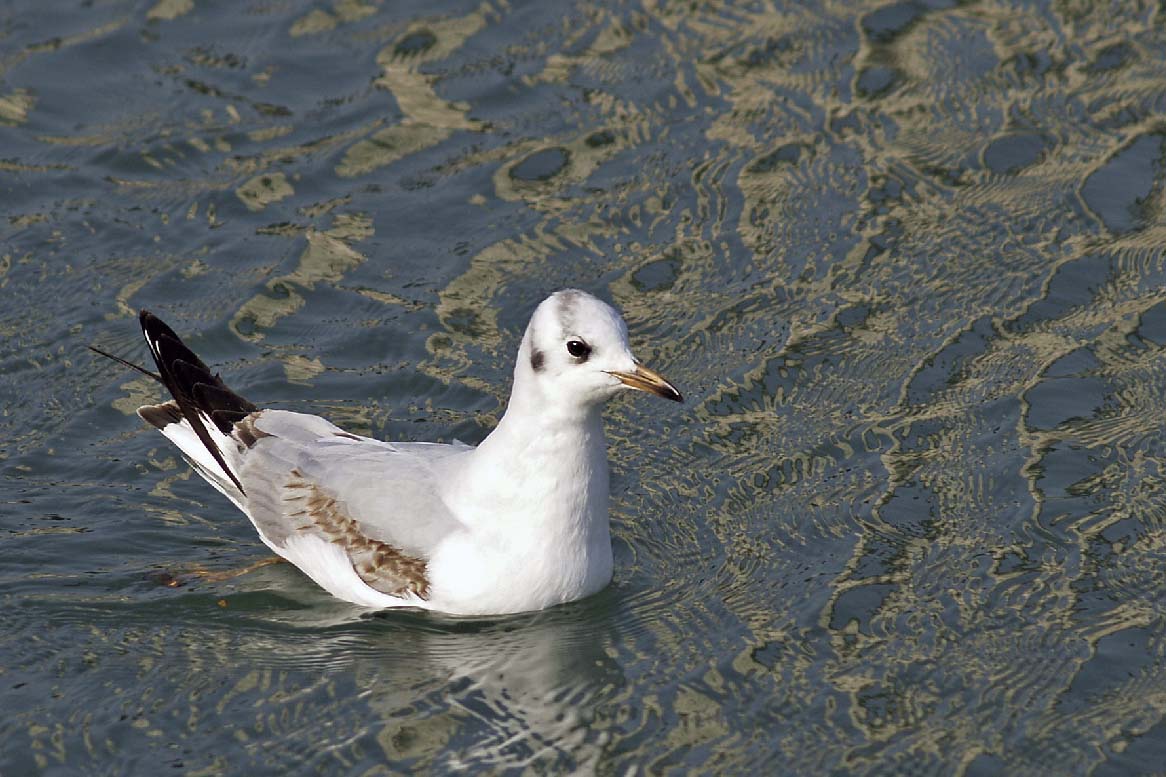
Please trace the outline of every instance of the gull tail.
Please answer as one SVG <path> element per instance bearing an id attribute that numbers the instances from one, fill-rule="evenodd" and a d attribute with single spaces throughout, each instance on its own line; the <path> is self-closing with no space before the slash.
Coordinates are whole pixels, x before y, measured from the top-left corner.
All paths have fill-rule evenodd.
<path id="1" fill-rule="evenodd" d="M 147 310 L 141 310 L 139 318 L 144 335 L 158 369 L 160 380 L 173 397 L 173 402 L 139 408 L 138 414 L 172 440 L 196 465 L 201 473 L 219 476 L 224 475 L 242 495 L 245 489 L 224 458 L 222 445 L 228 441 L 235 424 L 259 408 L 235 393 L 190 350 L 170 327 Z M 210 455 L 214 467 L 209 465 L 197 443 Z M 191 431 L 198 442 L 190 438 Z"/>
<path id="2" fill-rule="evenodd" d="M 181 340 L 171 328 L 147 310 L 141 310 L 139 317 L 145 339 L 158 369 L 156 373 L 91 346 L 92 350 L 151 377 L 163 384 L 173 397 L 173 401 L 140 407 L 137 412 L 141 418 L 155 427 L 180 448 L 190 462 L 204 478 L 234 501 L 245 494 L 242 484 L 227 462 L 224 454 L 225 446 L 232 443 L 231 436 L 235 424 L 260 408 L 230 390 L 218 375 L 213 373 Z"/>

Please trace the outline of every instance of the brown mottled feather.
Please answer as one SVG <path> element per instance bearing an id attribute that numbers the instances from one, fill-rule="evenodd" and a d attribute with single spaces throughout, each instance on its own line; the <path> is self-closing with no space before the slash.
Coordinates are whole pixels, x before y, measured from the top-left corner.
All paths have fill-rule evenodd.
<path id="1" fill-rule="evenodd" d="M 258 413 L 252 413 L 234 424 L 233 431 L 234 437 L 240 442 L 248 448 L 254 447 L 258 440 L 266 437 L 270 437 L 271 435 L 259 429 L 255 423 Z"/>
<path id="2" fill-rule="evenodd" d="M 332 542 L 342 546 L 358 576 L 373 589 L 390 595 L 401 596 L 411 593 L 422 599 L 427 599 L 429 594 L 426 560 L 408 554 L 390 544 L 370 538 L 362 533 L 357 522 L 345 513 L 341 504 L 317 485 L 307 480 L 298 469 L 293 469 L 285 487 L 286 514 L 297 522 L 296 530 L 319 533 Z"/>
<path id="3" fill-rule="evenodd" d="M 182 421 L 182 412 L 175 401 L 169 401 L 161 404 L 140 407 L 137 412 L 142 419 L 160 430 L 173 423 L 178 423 Z"/>

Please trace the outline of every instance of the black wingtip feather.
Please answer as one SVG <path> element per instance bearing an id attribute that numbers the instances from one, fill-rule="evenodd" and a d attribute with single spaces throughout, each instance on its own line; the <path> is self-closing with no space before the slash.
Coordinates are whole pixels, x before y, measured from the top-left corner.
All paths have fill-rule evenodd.
<path id="1" fill-rule="evenodd" d="M 139 320 L 144 331 L 148 334 L 156 336 L 159 335 L 165 335 L 176 341 L 182 340 L 171 328 L 160 319 L 148 310 L 142 309 L 139 313 Z"/>
<path id="2" fill-rule="evenodd" d="M 158 333 L 154 343 L 159 356 L 164 361 L 171 364 L 181 361 L 189 365 L 201 373 L 210 374 L 210 370 L 204 362 L 179 339 L 169 333 Z"/>
<path id="3" fill-rule="evenodd" d="M 173 396 L 177 408 L 215 460 L 239 490 L 244 493 L 242 485 L 225 461 L 204 423 L 204 418 L 208 418 L 223 434 L 230 434 L 235 423 L 258 409 L 255 405 L 230 390 L 218 375 L 213 374 L 203 361 L 188 348 L 171 328 L 148 310 L 143 309 L 138 316 L 146 339 L 159 371 L 159 378 Z"/>
<path id="4" fill-rule="evenodd" d="M 224 386 L 216 374 L 216 385 L 203 382 L 196 383 L 193 388 L 193 395 L 198 407 L 205 410 L 221 431 L 227 434 L 231 432 L 235 424 L 256 410 L 255 406 L 235 394 Z"/>

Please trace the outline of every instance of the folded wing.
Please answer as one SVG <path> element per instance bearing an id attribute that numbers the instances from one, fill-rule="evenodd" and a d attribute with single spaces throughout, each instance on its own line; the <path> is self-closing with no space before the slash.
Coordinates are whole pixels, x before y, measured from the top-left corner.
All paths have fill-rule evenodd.
<path id="1" fill-rule="evenodd" d="M 440 539 L 456 536 L 460 526 L 441 498 L 438 473 L 469 447 L 418 443 L 389 444 L 347 433 L 320 417 L 277 410 L 262 410 L 234 392 L 195 355 L 165 323 L 145 310 L 139 317 L 161 380 L 174 400 L 140 408 L 137 413 L 177 445 L 197 472 L 245 511 L 265 543 L 339 598 L 375 607 L 415 604 L 429 597 L 428 561 Z"/>

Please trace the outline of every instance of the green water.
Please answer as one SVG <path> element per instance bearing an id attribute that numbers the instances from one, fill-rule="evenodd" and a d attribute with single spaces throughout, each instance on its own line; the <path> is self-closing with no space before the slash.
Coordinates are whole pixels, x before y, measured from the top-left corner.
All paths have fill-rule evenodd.
<path id="1" fill-rule="evenodd" d="M 83 3 L 10 1 L 0 15 L 0 774 L 381 774 L 437 771 L 630 774 L 1160 774 L 1166 755 L 1166 29 L 1160 4 L 1129 2 L 663 3 L 101 0 Z M 525 319 L 547 292 L 569 285 L 591 290 L 623 309 L 637 353 L 685 391 L 686 405 L 626 397 L 609 407 L 616 579 L 600 596 L 542 613 L 483 621 L 361 612 L 329 598 L 289 565 L 252 566 L 270 557 L 245 519 L 187 469 L 166 441 L 131 414 L 158 389 L 84 349 L 89 344 L 144 359 L 134 313 L 145 306 L 167 319 L 241 394 L 262 405 L 319 413 L 352 431 L 394 439 L 479 441 L 498 419 Z"/>

